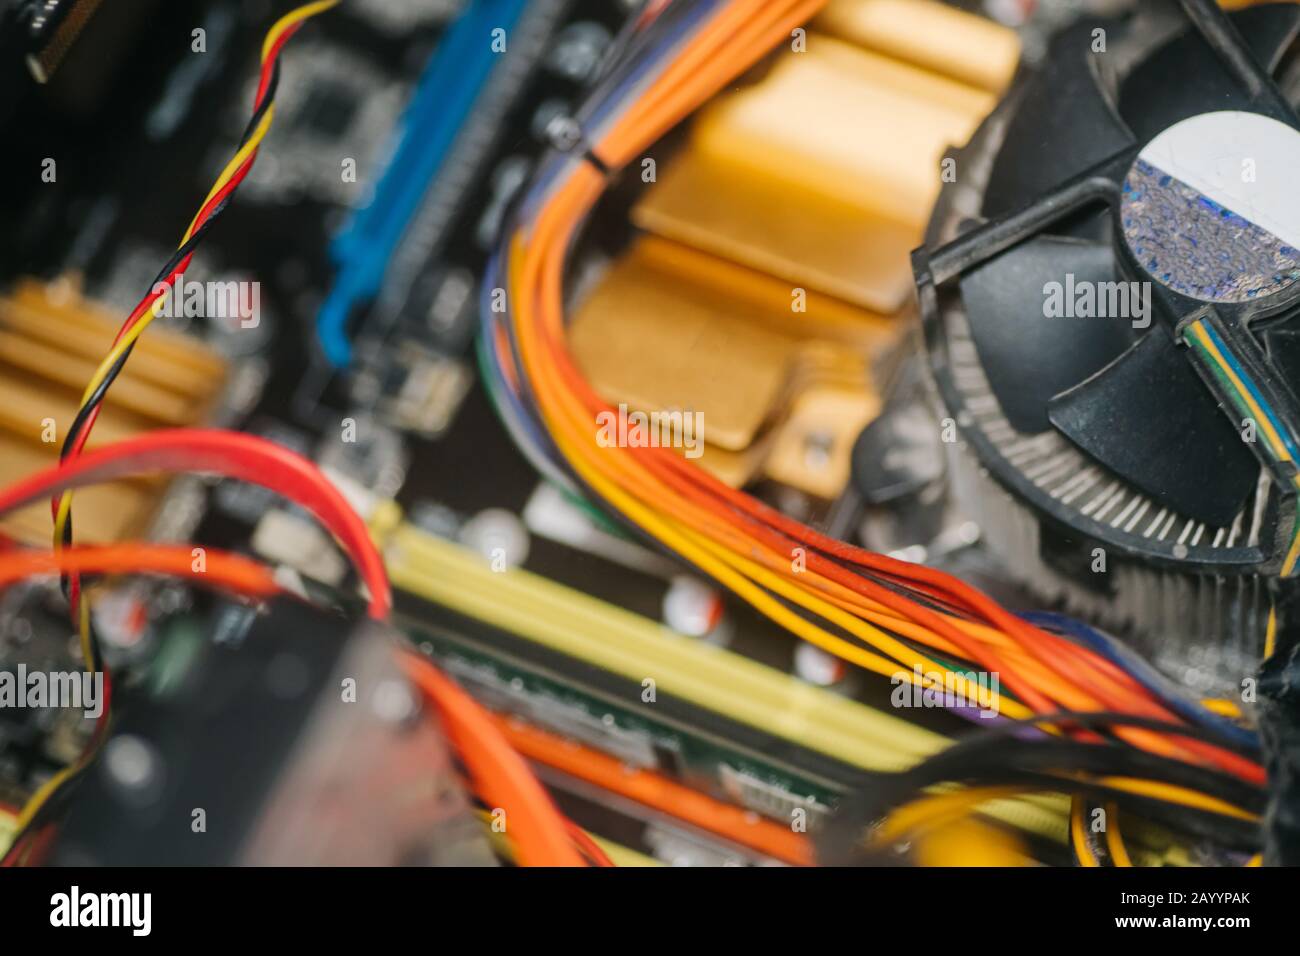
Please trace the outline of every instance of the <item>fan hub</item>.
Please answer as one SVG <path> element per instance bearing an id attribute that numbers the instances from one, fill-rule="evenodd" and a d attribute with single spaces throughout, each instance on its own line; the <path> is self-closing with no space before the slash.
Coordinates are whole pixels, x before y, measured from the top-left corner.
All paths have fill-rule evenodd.
<path id="1" fill-rule="evenodd" d="M 1300 169 L 1300 130 L 1262 115 L 1243 111 L 1216 111 L 1189 117 L 1163 130 L 1144 147 L 1125 178 L 1121 203 L 1120 230 L 1137 266 L 1151 279 L 1184 296 L 1203 302 L 1242 304 L 1300 292 L 1300 195 L 1294 180 Z"/>

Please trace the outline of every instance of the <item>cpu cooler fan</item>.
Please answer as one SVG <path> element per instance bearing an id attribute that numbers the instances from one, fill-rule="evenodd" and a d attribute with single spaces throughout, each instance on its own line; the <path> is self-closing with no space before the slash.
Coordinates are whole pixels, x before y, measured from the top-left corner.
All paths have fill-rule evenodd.
<path id="1" fill-rule="evenodd" d="M 1041 68 L 1025 75 L 965 148 L 950 155 L 956 175 L 940 196 L 924 247 L 913 257 L 933 382 L 956 437 L 949 457 L 959 500 L 981 520 L 989 545 L 1041 595 L 1139 640 L 1159 666 L 1206 690 L 1234 685 L 1257 664 L 1268 624 L 1271 587 L 1297 570 L 1295 446 L 1300 430 L 1296 375 L 1300 367 L 1300 124 L 1286 94 L 1300 7 L 1279 3 L 1225 15 L 1212 0 L 1148 3 L 1126 18 L 1081 21 L 1057 35 Z"/>

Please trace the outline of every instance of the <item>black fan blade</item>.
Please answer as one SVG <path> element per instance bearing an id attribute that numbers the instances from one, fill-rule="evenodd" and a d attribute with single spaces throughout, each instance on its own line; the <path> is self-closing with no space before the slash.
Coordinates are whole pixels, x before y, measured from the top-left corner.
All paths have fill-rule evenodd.
<path id="1" fill-rule="evenodd" d="M 1162 504 L 1185 516 L 1217 527 L 1231 523 L 1257 482 L 1259 464 L 1207 386 L 1197 376 L 1184 352 L 1160 329 L 1154 329 L 1125 354 L 1095 376 L 1055 398 L 1049 405 L 1050 422 L 1076 445 Z"/>
<path id="2" fill-rule="evenodd" d="M 1119 101 L 1123 118 L 1139 139 L 1146 140 L 1181 120 L 1211 110 L 1250 110 L 1250 98 L 1240 84 L 1229 75 L 1218 56 L 1189 25 L 1186 30 L 1142 61 L 1122 83 Z M 1272 73 L 1300 31 L 1300 6 L 1288 3 L 1268 5 L 1236 12 L 1231 20 L 1258 63 Z"/>
<path id="3" fill-rule="evenodd" d="M 961 277 L 960 285 L 976 348 L 994 393 L 1009 422 L 1021 433 L 1037 434 L 1050 428 L 1046 405 L 1051 398 L 1083 381 L 1123 353 L 1135 341 L 1130 322 L 1124 319 L 1047 314 L 1049 282 L 1061 284 L 1061 304 L 1071 307 L 1077 298 L 1068 290 L 1115 280 L 1114 254 L 1108 245 L 1060 237 L 1041 236 L 1013 248 Z"/>
<path id="4" fill-rule="evenodd" d="M 1053 40 L 1048 55 L 1043 58 L 1039 73 L 1023 89 L 1021 99 L 1008 124 L 1005 142 L 1018 148 L 1004 148 L 993 166 L 981 214 L 990 219 L 1001 216 L 1137 142 L 1119 116 L 1098 72 L 1108 59 L 1091 53 L 1093 23 L 1078 23 L 1060 32 Z"/>

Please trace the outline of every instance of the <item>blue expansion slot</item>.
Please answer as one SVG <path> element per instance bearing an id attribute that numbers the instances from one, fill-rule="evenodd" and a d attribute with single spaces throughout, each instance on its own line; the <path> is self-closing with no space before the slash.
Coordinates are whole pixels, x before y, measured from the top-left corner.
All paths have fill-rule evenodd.
<path id="1" fill-rule="evenodd" d="M 354 308 L 373 299 L 380 290 L 391 259 L 465 122 L 471 117 L 475 104 L 497 65 L 506 59 L 506 54 L 493 50 L 494 31 L 504 29 L 508 44 L 528 0 L 472 0 L 436 48 L 397 127 L 386 168 L 366 205 L 357 211 L 331 244 L 331 254 L 338 268 L 333 286 L 318 314 L 317 333 L 324 353 L 330 364 L 341 369 L 350 363 L 352 349 L 346 329 Z"/>

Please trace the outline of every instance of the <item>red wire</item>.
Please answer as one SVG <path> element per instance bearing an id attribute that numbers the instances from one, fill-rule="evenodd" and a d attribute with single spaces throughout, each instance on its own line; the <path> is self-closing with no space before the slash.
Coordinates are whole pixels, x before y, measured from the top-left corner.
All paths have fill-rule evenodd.
<path id="1" fill-rule="evenodd" d="M 255 435 L 223 430 L 173 429 L 149 433 L 99 448 L 16 482 L 0 492 L 0 515 L 47 495 L 82 486 L 160 472 L 207 472 L 257 484 L 285 497 L 310 511 L 344 546 L 371 594 L 369 613 L 378 618 L 386 617 L 391 606 L 391 593 L 383 563 L 363 521 L 339 491 L 309 459 Z"/>
<path id="2" fill-rule="evenodd" d="M 171 284 L 177 276 L 183 274 L 194 256 L 190 253 L 180 261 L 163 282 L 157 284 L 137 306 L 117 334 L 113 342 L 115 347 L 124 335 L 132 328 L 162 294 L 162 290 L 158 286 Z M 213 209 L 230 194 L 247 175 L 256 153 L 249 157 L 232 178 L 203 208 L 197 221 L 199 225 L 209 217 Z M 102 407 L 102 403 L 93 409 L 85 424 L 70 447 L 66 457 L 70 459 L 80 455 Z M 52 514 L 57 517 L 58 499 L 56 495 L 51 502 Z"/>
<path id="3" fill-rule="evenodd" d="M 566 819 L 565 826 L 570 838 L 593 864 L 599 867 L 614 867 L 615 865 L 608 855 L 588 833 L 571 820 Z"/>
<path id="4" fill-rule="evenodd" d="M 267 53 L 267 57 L 263 60 L 259 84 L 254 102 L 254 114 L 261 106 L 265 95 L 269 86 L 274 64 L 287 41 L 300 29 L 304 21 L 299 21 L 285 31 Z"/>
<path id="5" fill-rule="evenodd" d="M 227 199 L 249 174 L 260 150 L 255 149 L 234 173 L 231 178 L 200 210 L 194 221 L 194 230 L 200 229 L 220 204 Z M 268 91 L 275 64 L 283 47 L 303 24 L 297 23 L 285 31 L 271 48 L 263 61 L 253 110 L 254 114 L 260 109 Z M 114 347 L 163 293 L 156 284 L 140 302 L 119 330 L 113 342 Z M 80 456 L 103 408 L 101 403 L 92 410 L 73 444 L 62 458 L 71 459 Z M 80 600 L 80 575 L 74 574 L 69 577 L 69 605 L 75 622 Z M 184 257 L 170 273 L 162 284 L 169 285 L 188 268 L 193 256 L 193 251 Z M 51 498 L 51 516 L 57 518 L 59 501 L 57 496 Z"/>

